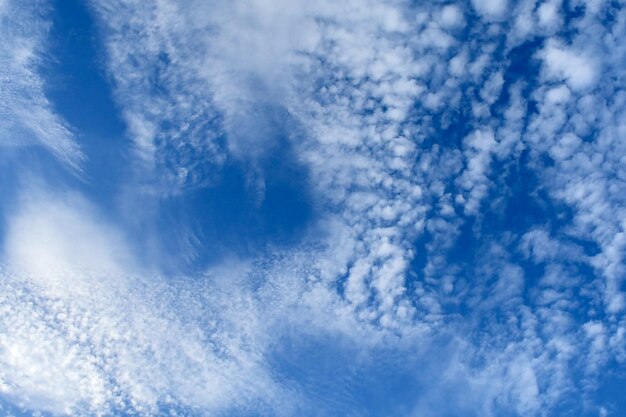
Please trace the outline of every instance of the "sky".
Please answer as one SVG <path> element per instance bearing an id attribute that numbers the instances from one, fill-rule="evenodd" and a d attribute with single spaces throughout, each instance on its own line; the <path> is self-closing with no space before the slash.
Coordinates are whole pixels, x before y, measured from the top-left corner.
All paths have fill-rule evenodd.
<path id="1" fill-rule="evenodd" d="M 604 417 L 626 414 L 626 2 L 603 0 L 432 0 L 0 0 L 0 414 L 11 416 L 424 417 Z"/>

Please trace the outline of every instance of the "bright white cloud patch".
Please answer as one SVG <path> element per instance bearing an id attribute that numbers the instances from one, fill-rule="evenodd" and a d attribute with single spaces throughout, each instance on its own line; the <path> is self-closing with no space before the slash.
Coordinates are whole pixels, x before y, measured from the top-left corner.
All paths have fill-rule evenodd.
<path id="1" fill-rule="evenodd" d="M 45 286 L 56 287 L 57 291 L 78 290 L 82 286 L 77 282 L 54 282 L 55 279 L 64 279 L 63 275 L 72 270 L 119 273 L 130 263 L 128 248 L 119 234 L 96 217 L 93 209 L 81 196 L 71 193 L 66 193 L 56 196 L 50 195 L 43 191 L 35 189 L 24 196 L 16 213 L 9 217 L 4 252 L 5 261 L 22 273 L 37 279 L 45 280 Z M 88 291 L 86 287 L 81 291 Z"/>
<path id="2" fill-rule="evenodd" d="M 591 57 L 585 57 L 582 53 L 570 50 L 563 47 L 552 41 L 547 44 L 541 54 L 546 66 L 547 72 L 550 77 L 558 79 L 565 80 L 573 89 L 578 90 L 593 86 L 597 77 L 597 65 Z"/>

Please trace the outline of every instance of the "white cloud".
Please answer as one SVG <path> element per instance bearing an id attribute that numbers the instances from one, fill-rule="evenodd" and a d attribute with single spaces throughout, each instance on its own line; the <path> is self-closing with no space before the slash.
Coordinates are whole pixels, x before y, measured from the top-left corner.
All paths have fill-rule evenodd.
<path id="1" fill-rule="evenodd" d="M 554 28 L 560 23 L 561 17 L 559 13 L 559 7 L 561 7 L 560 1 L 548 1 L 541 4 L 537 10 L 537 14 L 539 21 L 540 25 L 550 28 Z"/>
<path id="2" fill-rule="evenodd" d="M 540 55 L 544 62 L 548 76 L 554 79 L 566 81 L 572 89 L 579 90 L 591 87 L 595 84 L 598 76 L 598 71 L 597 64 L 593 58 L 582 53 L 563 46 L 554 40 L 549 40 Z"/>
<path id="3" fill-rule="evenodd" d="M 283 135 L 306 170 L 316 206 L 322 207 L 318 228 L 295 247 L 213 269 L 201 277 L 165 277 L 140 270 L 125 237 L 85 199 L 72 193 L 29 191 L 7 222 L 1 295 L 0 390 L 17 402 L 60 413 L 99 414 L 121 407 L 147 416 L 166 402 L 211 413 L 245 407 L 288 413 L 299 399 L 287 399 L 297 388 L 278 380 L 269 358 L 279 338 L 300 330 L 345 336 L 360 347 L 427 344 L 450 331 L 460 342 L 441 383 L 418 399 L 416 413 L 437 415 L 430 403 L 458 390 L 462 398 L 451 406 L 489 416 L 503 410 L 526 416 L 538 415 L 578 388 L 571 378 L 572 368 L 592 375 L 609 357 L 623 355 L 624 196 L 624 95 L 621 91 L 625 13 L 606 31 L 594 23 L 591 9 L 573 23 L 578 31 L 567 44 L 553 38 L 535 56 L 543 59 L 543 75 L 535 78 L 531 71 L 511 83 L 507 73 L 511 49 L 534 36 L 554 36 L 561 22 L 556 3 L 521 2 L 513 8 L 510 34 L 494 23 L 507 17 L 507 1 L 473 1 L 474 7 L 486 22 L 474 22 L 461 6 L 370 1 L 322 2 L 253 1 L 205 3 L 165 0 L 154 3 L 136 1 L 92 2 L 103 29 L 108 50 L 108 68 L 117 85 L 116 97 L 137 147 L 141 174 L 158 178 L 157 191 L 175 195 L 188 187 L 208 187 L 228 158 L 258 158 L 271 151 L 274 137 Z M 517 168 L 528 178 L 513 178 L 532 188 L 526 197 L 544 208 L 567 206 L 574 221 L 562 227 L 558 215 L 521 232 L 501 218 L 509 189 L 505 178 Z M 530 275 L 523 262 L 541 264 L 546 273 Z M 576 316 L 599 315 L 581 330 Z M 465 24 L 470 42 L 454 33 Z M 491 190 L 498 197 L 486 204 L 484 200 Z M 495 233 L 487 222 L 504 225 Z M 604 39 L 604 47 L 589 39 Z"/>
<path id="4" fill-rule="evenodd" d="M 38 68 L 43 62 L 44 50 L 49 23 L 45 19 L 48 4 L 43 1 L 35 1 L 27 5 L 19 4 L 6 0 L 0 8 L 0 21 L 2 25 L 0 37 L 4 46 L 0 52 L 0 145 L 11 148 L 38 144 L 44 146 L 62 162 L 73 170 L 78 171 L 84 156 L 68 125 L 56 112 L 44 93 L 44 83 Z"/>
<path id="5" fill-rule="evenodd" d="M 88 283 L 64 281 L 67 271 L 76 270 L 97 273 L 107 272 L 116 273 L 127 270 L 131 265 L 130 250 L 118 232 L 108 226 L 94 215 L 94 208 L 80 196 L 69 192 L 63 195 L 52 195 L 35 188 L 24 194 L 19 210 L 8 221 L 8 230 L 5 238 L 4 255 L 5 262 L 35 280 L 43 280 L 41 284 L 59 291 L 71 291 L 89 292 Z"/>
<path id="6" fill-rule="evenodd" d="M 460 385 L 470 379 L 477 395 L 486 400 L 471 404 L 489 415 L 501 407 L 523 415 L 535 415 L 573 384 L 566 378 L 570 359 L 593 341 L 577 342 L 571 314 L 563 305 L 572 295 L 567 268 L 550 265 L 538 288 L 528 284 L 522 268 L 507 258 L 507 244 L 491 247 L 476 280 L 467 285 L 462 268 L 455 268 L 444 252 L 453 246 L 460 226 L 451 195 L 467 214 L 480 214 L 481 202 L 494 184 L 503 184 L 491 164 L 515 160 L 525 146 L 534 165 L 547 151 L 556 161 L 559 172 L 537 169 L 542 181 L 549 175 L 560 184 L 550 191 L 573 207 L 583 237 L 590 231 L 603 243 L 603 254 L 594 261 L 597 269 L 611 274 L 606 296 L 609 304 L 618 297 L 621 244 L 615 232 L 621 229 L 604 216 L 614 204 L 607 203 L 612 184 L 596 174 L 604 158 L 591 156 L 591 148 L 569 121 L 576 106 L 586 105 L 580 94 L 598 83 L 597 66 L 582 46 L 548 42 L 540 54 L 547 80 L 558 84 L 530 86 L 539 114 L 528 114 L 521 83 L 510 88 L 511 98 L 504 120 L 497 120 L 494 106 L 505 89 L 504 65 L 498 57 L 495 25 L 477 35 L 479 46 L 466 44 L 441 28 L 460 24 L 458 13 L 435 9 L 409 10 L 402 4 L 389 5 L 371 1 L 306 5 L 258 2 L 226 4 L 215 8 L 215 18 L 204 24 L 202 7 L 189 14 L 180 2 L 165 2 L 153 10 L 134 3 L 131 7 L 139 33 L 148 35 L 132 45 L 123 36 L 114 6 L 100 4 L 104 19 L 113 29 L 109 39 L 111 51 L 123 51 L 122 59 L 113 53 L 111 69 L 124 83 L 135 70 L 140 80 L 145 68 L 124 69 L 125 57 L 147 49 L 150 57 L 166 49 L 171 63 L 161 83 L 169 87 L 165 100 L 171 111 L 154 114 L 123 96 L 119 102 L 151 127 L 173 117 L 179 132 L 192 117 L 191 107 L 204 117 L 214 113 L 225 118 L 217 130 L 229 137 L 228 153 L 254 158 L 274 132 L 268 107 L 277 106 L 295 120 L 305 133 L 291 139 L 298 158 L 310 169 L 315 200 L 325 208 L 322 231 L 326 233 L 309 257 L 306 282 L 295 280 L 311 316 L 323 321 L 330 315 L 337 319 L 328 325 L 356 335 L 364 329 L 390 329 L 404 335 L 420 325 L 432 330 L 446 320 L 447 303 L 468 303 L 488 324 L 462 335 L 476 346 L 476 359 L 496 358 L 483 366 L 467 367 L 466 376 L 455 380 Z M 430 116 L 460 110 L 463 97 L 472 109 L 469 131 L 461 149 L 428 148 Z M 564 244 L 540 229 L 521 238 L 532 260 L 559 264 L 562 254 L 572 254 L 587 262 L 579 248 Z M 417 290 L 409 294 L 407 282 L 414 242 L 426 230 L 434 236 L 424 271 L 415 278 Z M 486 21 L 505 19 L 507 2 L 473 2 Z M 155 127 L 145 142 L 157 145 L 170 139 Z M 545 27 L 552 24 L 548 8 L 537 9 Z M 202 151 L 211 140 L 191 142 L 193 151 Z M 209 159 L 221 160 L 224 150 L 212 148 Z M 150 392 L 137 388 L 137 397 L 150 403 Z M 140 84 L 136 91 L 151 98 L 150 88 Z M 175 98 L 182 91 L 197 107 Z M 595 123 L 589 111 L 580 123 Z M 550 28 L 537 29 L 530 22 L 526 34 Z M 276 278 L 272 285 L 288 285 Z"/>
<path id="7" fill-rule="evenodd" d="M 463 174 L 458 181 L 460 186 L 468 195 L 457 195 L 457 201 L 463 205 L 464 209 L 467 214 L 477 214 L 481 200 L 486 196 L 489 186 L 488 174 L 490 165 L 492 160 L 492 153 L 497 144 L 492 131 L 476 131 L 466 138 L 465 142 L 467 167 Z"/>
<path id="8" fill-rule="evenodd" d="M 453 4 L 445 5 L 441 10 L 440 15 L 440 21 L 442 26 L 452 28 L 457 27 L 463 24 L 464 20 L 463 13 L 459 7 Z"/>
<path id="9" fill-rule="evenodd" d="M 151 416 L 159 405 L 199 407 L 208 410 L 227 410 L 254 403 L 261 407 L 281 407 L 283 399 L 262 362 L 262 327 L 253 299 L 242 289 L 231 285 L 211 288 L 211 284 L 165 281 L 159 275 L 135 268 L 136 263 L 124 238 L 87 202 L 76 194 L 57 194 L 34 189 L 24 196 L 15 214 L 9 218 L 1 271 L 2 287 L 0 302 L 0 388 L 3 395 L 28 408 L 68 415 L 102 415 L 120 410 Z"/>
<path id="10" fill-rule="evenodd" d="M 472 4 L 478 13 L 488 20 L 497 20 L 503 17 L 507 9 L 508 5 L 508 0 L 472 0 Z"/>

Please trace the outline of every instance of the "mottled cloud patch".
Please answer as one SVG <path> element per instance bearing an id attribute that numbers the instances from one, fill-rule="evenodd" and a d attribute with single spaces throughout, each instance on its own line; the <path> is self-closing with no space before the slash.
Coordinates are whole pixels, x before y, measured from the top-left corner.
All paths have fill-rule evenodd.
<path id="1" fill-rule="evenodd" d="M 626 181 L 625 7 L 614 2 L 476 1 L 454 3 L 364 0 L 304 2 L 268 1 L 92 1 L 88 4 L 100 30 L 103 61 L 132 151 L 108 205 L 102 203 L 101 190 L 65 179 L 22 181 L 3 211 L 0 313 L 0 390 L 4 399 L 29 409 L 64 415 L 136 414 L 141 415 L 410 415 L 543 416 L 586 413 L 605 415 L 616 407 L 600 394 L 608 372 L 622 372 L 625 361 Z M 8 85 L 4 125 L 34 132 L 39 142 L 72 167 L 82 158 L 68 128 L 45 99 L 35 63 L 43 48 L 46 20 L 42 18 L 36 38 L 26 36 L 29 13 L 0 2 L 1 16 L 16 16 L 1 35 L 18 46 L 5 52 L 8 78 L 19 74 L 21 82 Z M 187 252 L 217 249 L 208 262 L 163 265 L 169 249 Z M 306 225 L 291 235 L 274 233 L 290 216 Z"/>

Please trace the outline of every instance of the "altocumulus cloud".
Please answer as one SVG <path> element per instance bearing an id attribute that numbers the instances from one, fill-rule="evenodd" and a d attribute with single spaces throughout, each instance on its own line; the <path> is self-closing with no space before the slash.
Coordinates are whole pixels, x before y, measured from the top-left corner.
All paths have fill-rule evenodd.
<path id="1" fill-rule="evenodd" d="M 619 415 L 626 409 L 618 388 L 625 383 L 626 339 L 625 295 L 626 209 L 626 7 L 621 2 L 472 0 L 463 2 L 250 0 L 182 1 L 89 0 L 69 2 L 1 0 L 0 99 L 1 234 L 0 288 L 0 406 L 6 413 L 44 415 L 510 416 Z M 81 67 L 70 52 L 77 39 L 91 61 Z M 125 127 L 118 132 L 95 122 L 105 116 Z M 81 96 L 85 102 L 69 106 L 61 95 Z M 97 91 L 87 80 L 97 79 L 105 88 Z"/>

